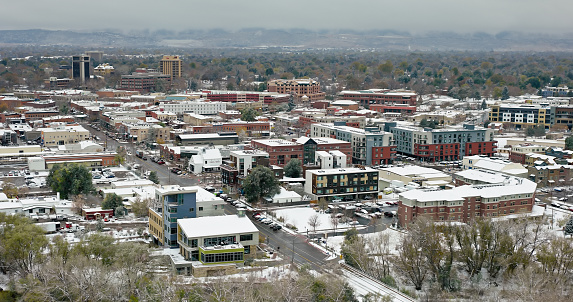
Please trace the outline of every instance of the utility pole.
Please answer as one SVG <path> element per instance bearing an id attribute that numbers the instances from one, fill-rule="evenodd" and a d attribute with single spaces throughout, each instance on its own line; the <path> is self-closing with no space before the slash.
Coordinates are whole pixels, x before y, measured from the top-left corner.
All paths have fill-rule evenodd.
<path id="1" fill-rule="evenodd" d="M 296 236 L 293 236 L 292 251 L 292 255 L 291 264 L 295 264 L 294 263 L 295 250 L 294 252 L 295 245 L 295 240 Z"/>

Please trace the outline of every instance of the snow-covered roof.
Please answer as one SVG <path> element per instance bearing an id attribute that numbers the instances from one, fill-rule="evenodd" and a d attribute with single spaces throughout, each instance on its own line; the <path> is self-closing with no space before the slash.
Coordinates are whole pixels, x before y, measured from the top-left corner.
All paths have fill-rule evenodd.
<path id="1" fill-rule="evenodd" d="M 497 183 L 501 183 L 507 179 L 508 179 L 508 176 L 490 171 L 478 169 L 471 169 L 462 171 L 454 173 L 456 174 L 454 175 L 459 176 L 469 180 L 479 181 L 481 182 L 493 184 Z"/>
<path id="2" fill-rule="evenodd" d="M 186 235 L 189 238 L 196 238 L 214 236 L 219 236 L 239 234 L 255 233 L 259 232 L 257 228 L 247 216 L 240 217 L 236 215 L 227 215 L 225 216 L 213 216 L 182 219 L 178 219 L 177 222 L 181 229 Z"/>
<path id="3" fill-rule="evenodd" d="M 308 173 L 319 175 L 335 175 L 339 174 L 358 173 L 378 172 L 378 170 L 373 169 L 369 167 L 365 167 L 364 169 L 358 168 L 343 168 L 327 169 L 311 170 L 307 170 L 307 174 Z"/>
<path id="4" fill-rule="evenodd" d="M 330 104 L 334 106 L 341 105 L 354 105 L 358 104 L 357 102 L 350 100 L 338 100 L 333 102 Z"/>
<path id="5" fill-rule="evenodd" d="M 456 187 L 449 190 L 431 190 L 417 189 L 408 191 L 400 194 L 400 198 L 403 198 L 420 202 L 445 201 L 463 201 L 465 197 L 480 196 L 483 198 L 489 198 L 500 197 L 509 195 L 534 193 L 537 186 L 537 184 L 526 179 L 520 179 L 518 183 L 502 184 L 476 185 L 468 185 Z"/>
<path id="6" fill-rule="evenodd" d="M 436 169 L 424 167 L 413 165 L 407 165 L 403 167 L 397 167 L 383 168 L 379 170 L 393 173 L 402 176 L 411 176 L 426 175 L 426 177 L 443 177 L 444 173 Z M 438 175 L 436 176 L 430 176 L 432 175 Z"/>
<path id="7" fill-rule="evenodd" d="M 280 189 L 280 193 L 277 194 L 273 196 L 273 199 L 292 198 L 300 198 L 301 196 L 297 193 L 293 191 L 289 191 L 284 188 L 281 187 Z"/>

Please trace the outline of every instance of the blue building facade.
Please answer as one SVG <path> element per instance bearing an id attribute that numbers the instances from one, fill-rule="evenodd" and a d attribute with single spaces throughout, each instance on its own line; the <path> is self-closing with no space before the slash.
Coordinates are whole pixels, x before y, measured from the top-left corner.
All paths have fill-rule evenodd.
<path id="1" fill-rule="evenodd" d="M 196 218 L 198 209 L 197 208 L 196 191 L 181 190 L 177 191 L 166 192 L 163 194 L 159 193 L 163 201 L 164 223 L 164 239 L 165 245 L 174 248 L 178 247 L 177 240 L 177 220 L 184 218 Z"/>

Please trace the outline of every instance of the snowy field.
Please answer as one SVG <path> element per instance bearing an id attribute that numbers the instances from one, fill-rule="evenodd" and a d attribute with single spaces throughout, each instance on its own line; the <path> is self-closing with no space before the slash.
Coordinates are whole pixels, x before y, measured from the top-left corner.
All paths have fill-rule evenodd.
<path id="1" fill-rule="evenodd" d="M 385 230 L 380 232 L 364 234 L 359 235 L 367 239 L 374 239 L 386 233 L 389 237 L 389 249 L 391 254 L 397 254 L 397 247 L 401 240 L 404 235 L 404 233 L 389 228 Z M 341 247 L 344 240 L 344 236 L 343 235 L 339 236 L 328 237 L 326 240 L 326 244 L 329 248 L 333 248 L 336 253 L 340 254 Z"/>
<path id="2" fill-rule="evenodd" d="M 293 225 L 297 228 L 297 232 L 301 233 L 312 232 L 313 228 L 308 224 L 310 217 L 317 214 L 319 223 L 316 228 L 317 232 L 328 230 L 333 230 L 330 214 L 316 212 L 313 208 L 305 207 L 303 208 L 295 208 L 283 209 L 275 211 L 277 218 L 281 217 L 284 218 L 284 223 Z M 354 225 L 346 223 L 339 223 L 337 226 L 337 230 L 343 231 L 354 226 L 358 227 L 360 225 Z"/>

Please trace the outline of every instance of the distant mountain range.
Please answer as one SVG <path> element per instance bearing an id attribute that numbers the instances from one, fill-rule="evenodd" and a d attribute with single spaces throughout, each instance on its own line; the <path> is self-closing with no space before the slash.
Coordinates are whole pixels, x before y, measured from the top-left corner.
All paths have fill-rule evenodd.
<path id="1" fill-rule="evenodd" d="M 153 48 L 169 47 L 184 48 L 260 48 L 318 49 L 322 48 L 430 51 L 466 50 L 479 51 L 573 51 L 573 34 L 565 35 L 551 35 L 510 32 L 504 32 L 494 35 L 483 33 L 461 34 L 449 32 L 437 32 L 420 35 L 412 35 L 406 32 L 390 31 L 312 31 L 303 29 L 275 30 L 251 28 L 236 31 L 214 30 L 191 30 L 180 32 L 164 30 L 154 32 L 144 31 L 127 33 L 105 32 L 86 32 L 37 30 L 0 30 L 0 45 L 46 45 L 50 46 L 65 45 L 81 47 L 108 47 Z"/>

